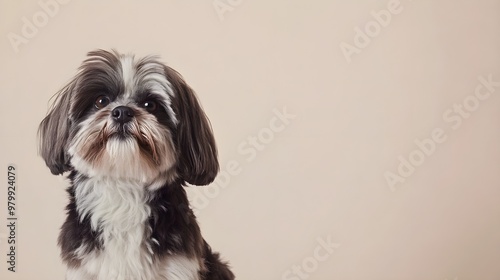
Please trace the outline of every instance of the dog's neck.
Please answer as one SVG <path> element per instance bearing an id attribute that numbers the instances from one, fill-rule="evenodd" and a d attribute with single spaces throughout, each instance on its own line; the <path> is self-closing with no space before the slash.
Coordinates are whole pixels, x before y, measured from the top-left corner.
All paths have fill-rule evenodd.
<path id="1" fill-rule="evenodd" d="M 119 180 L 107 178 L 88 178 L 75 187 L 75 200 L 79 216 L 82 221 L 87 215 L 90 219 L 92 228 L 95 232 L 102 230 L 104 241 L 111 237 L 105 234 L 116 234 L 120 232 L 128 232 L 134 228 L 145 223 L 150 214 L 150 209 L 147 203 L 148 193 L 147 189 L 139 182 L 131 180 Z M 106 229 L 112 230 L 108 233 Z"/>

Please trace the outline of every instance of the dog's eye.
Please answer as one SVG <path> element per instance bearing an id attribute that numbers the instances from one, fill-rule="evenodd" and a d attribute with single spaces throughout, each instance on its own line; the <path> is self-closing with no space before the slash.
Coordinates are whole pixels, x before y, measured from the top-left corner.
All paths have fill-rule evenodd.
<path id="1" fill-rule="evenodd" d="M 153 101 L 146 101 L 142 103 L 142 107 L 146 109 L 149 112 L 154 112 L 157 108 L 157 103 Z"/>
<path id="2" fill-rule="evenodd" d="M 102 95 L 98 97 L 95 102 L 95 106 L 97 109 L 101 109 L 107 106 L 110 102 L 110 101 L 109 97 L 105 96 L 106 95 Z"/>

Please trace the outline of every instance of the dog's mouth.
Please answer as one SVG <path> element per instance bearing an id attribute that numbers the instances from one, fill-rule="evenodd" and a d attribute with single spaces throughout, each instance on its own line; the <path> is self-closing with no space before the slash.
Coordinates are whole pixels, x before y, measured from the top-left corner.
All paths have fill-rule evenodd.
<path id="1" fill-rule="evenodd" d="M 119 125 L 111 132 L 107 138 L 109 139 L 116 138 L 120 140 L 124 140 L 130 138 L 134 138 L 134 134 L 132 133 L 130 128 L 126 125 Z"/>
<path id="2" fill-rule="evenodd" d="M 135 141 L 142 154 L 145 154 L 154 164 L 159 164 L 159 157 L 157 149 L 153 139 L 139 130 L 132 129 L 128 124 L 117 126 L 105 136 L 102 140 L 104 147 L 106 142 L 114 140 L 120 142 L 131 141 Z"/>
<path id="3" fill-rule="evenodd" d="M 127 140 L 131 138 L 137 138 L 141 136 L 136 134 L 132 128 L 132 124 L 128 123 L 123 124 L 105 123 L 103 127 L 98 131 L 97 139 L 104 143 L 105 143 L 112 139 Z"/>

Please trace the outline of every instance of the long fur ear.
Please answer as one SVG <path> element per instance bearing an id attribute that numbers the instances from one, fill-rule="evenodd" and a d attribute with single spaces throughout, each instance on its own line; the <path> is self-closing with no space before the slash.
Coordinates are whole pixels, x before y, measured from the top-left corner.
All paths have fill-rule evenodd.
<path id="1" fill-rule="evenodd" d="M 177 128 L 175 136 L 179 154 L 178 171 L 182 178 L 187 182 L 194 185 L 206 185 L 212 182 L 215 178 L 219 170 L 218 156 L 215 141 L 209 121 L 200 105 L 194 92 L 186 83 L 180 74 L 171 68 L 166 66 L 165 70 L 167 78 L 170 82 L 175 92 L 175 96 L 172 102 L 178 121 Z"/>
<path id="2" fill-rule="evenodd" d="M 73 86 L 73 82 L 71 82 L 55 95 L 55 98 L 47 116 L 41 121 L 38 132 L 39 153 L 45 161 L 46 164 L 54 175 L 59 175 L 70 169 L 69 163 L 69 159 L 66 153 L 67 144 L 70 128 L 70 121 L 69 117 L 71 93 Z"/>

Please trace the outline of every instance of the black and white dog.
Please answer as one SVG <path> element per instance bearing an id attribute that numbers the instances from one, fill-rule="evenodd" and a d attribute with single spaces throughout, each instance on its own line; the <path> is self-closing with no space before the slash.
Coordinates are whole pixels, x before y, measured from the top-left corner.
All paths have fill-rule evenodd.
<path id="1" fill-rule="evenodd" d="M 39 126 L 40 153 L 53 174 L 58 175 L 68 171 L 71 184 L 68 190 L 70 201 L 67 207 L 67 218 L 62 227 L 59 239 L 63 260 L 67 267 L 66 280 L 143 280 L 234 279 L 234 275 L 212 250 L 202 237 L 183 187 L 188 183 L 195 185 L 207 185 L 214 180 L 219 170 L 216 147 L 210 124 L 193 91 L 176 71 L 160 62 L 156 56 L 150 56 L 139 59 L 112 51 L 97 50 L 89 53 L 73 80 L 59 92 L 48 114 Z"/>

